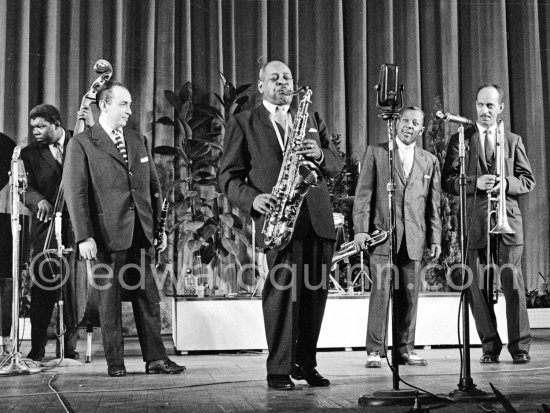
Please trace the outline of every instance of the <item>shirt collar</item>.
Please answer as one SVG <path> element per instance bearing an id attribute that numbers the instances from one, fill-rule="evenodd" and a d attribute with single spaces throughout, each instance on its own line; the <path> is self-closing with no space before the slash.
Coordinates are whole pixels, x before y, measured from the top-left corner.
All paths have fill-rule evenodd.
<path id="1" fill-rule="evenodd" d="M 289 109 L 290 105 L 276 105 L 271 103 L 266 100 L 263 100 L 263 104 L 266 109 L 272 114 L 273 114 L 276 112 L 277 106 L 283 113 L 287 113 Z"/>
<path id="2" fill-rule="evenodd" d="M 99 121 L 99 122 L 102 127 L 105 131 L 110 138 L 113 134 L 114 129 L 109 126 L 107 126 L 102 118 L 100 116 Z M 120 134 L 123 135 L 122 128 L 119 128 Z"/>
<path id="3" fill-rule="evenodd" d="M 59 146 L 61 149 L 62 150 L 64 146 L 65 140 L 65 131 L 63 128 L 62 131 L 63 132 L 61 137 L 57 142 L 50 144 L 53 146 L 59 145 Z"/>
<path id="4" fill-rule="evenodd" d="M 498 125 L 494 124 L 490 127 L 488 129 L 477 122 L 476 121 L 477 128 L 480 133 L 480 134 L 484 135 L 485 131 L 488 130 L 490 131 L 490 135 L 492 136 L 496 136 L 496 132 L 497 126 Z"/>
<path id="5" fill-rule="evenodd" d="M 399 150 L 405 152 L 410 151 L 414 151 L 415 146 L 416 142 L 413 142 L 413 143 L 409 145 L 405 145 L 397 136 L 396 140 L 397 146 Z"/>

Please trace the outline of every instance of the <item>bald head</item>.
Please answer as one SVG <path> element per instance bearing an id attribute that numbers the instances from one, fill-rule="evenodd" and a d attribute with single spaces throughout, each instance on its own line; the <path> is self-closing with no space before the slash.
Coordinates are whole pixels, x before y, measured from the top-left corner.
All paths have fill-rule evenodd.
<path id="1" fill-rule="evenodd" d="M 284 105 L 289 104 L 292 98 L 290 94 L 294 88 L 292 73 L 285 63 L 278 61 L 269 61 L 260 70 L 259 74 L 258 87 L 259 92 L 263 95 L 263 99 L 275 105 Z"/>

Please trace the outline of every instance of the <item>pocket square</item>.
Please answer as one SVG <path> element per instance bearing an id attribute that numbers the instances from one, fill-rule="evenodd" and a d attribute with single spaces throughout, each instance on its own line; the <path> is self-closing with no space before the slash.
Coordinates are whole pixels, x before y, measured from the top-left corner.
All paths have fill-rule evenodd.
<path id="1" fill-rule="evenodd" d="M 140 161 L 142 163 L 148 162 L 148 156 L 141 158 Z"/>
<path id="2" fill-rule="evenodd" d="M 424 179 L 430 179 L 432 178 L 428 175 L 424 175 Z"/>
<path id="3" fill-rule="evenodd" d="M 314 128 L 311 128 L 307 131 L 309 132 L 313 132 L 314 133 L 318 132 L 318 130 Z"/>

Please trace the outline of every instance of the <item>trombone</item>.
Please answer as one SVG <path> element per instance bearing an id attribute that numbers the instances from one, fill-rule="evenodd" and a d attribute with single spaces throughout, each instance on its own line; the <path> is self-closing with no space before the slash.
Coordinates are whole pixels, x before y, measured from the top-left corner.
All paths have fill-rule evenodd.
<path id="1" fill-rule="evenodd" d="M 489 304 L 495 304 L 498 300 L 498 289 L 496 273 L 498 262 L 498 241 L 497 236 L 500 234 L 512 234 L 516 232 L 509 225 L 506 209 L 506 195 L 503 189 L 503 183 L 505 178 L 504 147 L 505 141 L 504 122 L 499 119 L 497 126 L 495 152 L 496 169 L 495 174 L 500 183 L 498 191 L 491 190 L 487 192 L 488 200 L 487 233 L 487 245 L 486 249 L 487 259 L 487 271 L 485 279 L 486 298 Z M 494 254 L 491 253 L 493 249 Z"/>

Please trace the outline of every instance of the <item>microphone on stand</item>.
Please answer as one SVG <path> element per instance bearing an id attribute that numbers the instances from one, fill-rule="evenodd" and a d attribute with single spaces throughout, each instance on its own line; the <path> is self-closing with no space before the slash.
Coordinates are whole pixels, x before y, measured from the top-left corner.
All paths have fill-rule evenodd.
<path id="1" fill-rule="evenodd" d="M 463 117 L 459 115 L 452 114 L 448 112 L 446 113 L 441 112 L 443 111 L 437 111 L 435 114 L 436 117 L 445 121 L 455 123 L 466 125 L 473 125 L 474 123 L 473 121 L 467 118 Z"/>

